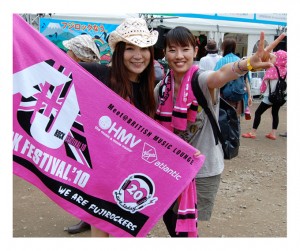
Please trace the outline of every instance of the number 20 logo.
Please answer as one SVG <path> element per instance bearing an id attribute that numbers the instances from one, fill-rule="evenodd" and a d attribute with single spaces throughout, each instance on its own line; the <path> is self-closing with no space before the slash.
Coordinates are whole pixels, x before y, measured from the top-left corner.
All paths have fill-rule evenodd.
<path id="1" fill-rule="evenodd" d="M 143 209 L 148 206 L 153 205 L 157 201 L 157 197 L 154 197 L 155 187 L 153 181 L 147 176 L 145 174 L 135 173 L 136 174 L 131 174 L 128 178 L 124 180 L 119 189 L 114 191 L 113 194 L 116 201 L 121 208 L 132 213 L 134 213 Z"/>

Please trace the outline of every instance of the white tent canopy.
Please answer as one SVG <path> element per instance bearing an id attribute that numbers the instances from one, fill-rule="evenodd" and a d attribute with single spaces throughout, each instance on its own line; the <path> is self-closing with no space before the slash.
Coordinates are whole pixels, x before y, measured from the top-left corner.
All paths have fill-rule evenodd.
<path id="1" fill-rule="evenodd" d="M 254 23 L 243 22 L 231 21 L 218 20 L 198 18 L 191 18 L 179 17 L 179 18 L 163 20 L 163 25 L 167 26 L 172 28 L 176 26 L 181 25 L 186 27 L 193 31 L 197 30 L 202 31 L 222 32 L 233 33 L 255 34 L 259 34 L 262 30 L 266 34 L 270 34 L 274 35 L 278 33 L 276 30 L 279 26 Z"/>

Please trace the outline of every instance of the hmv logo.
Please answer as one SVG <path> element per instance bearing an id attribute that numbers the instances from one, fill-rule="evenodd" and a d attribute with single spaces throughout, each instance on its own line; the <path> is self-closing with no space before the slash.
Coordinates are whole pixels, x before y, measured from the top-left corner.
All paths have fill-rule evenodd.
<path id="1" fill-rule="evenodd" d="M 106 130 L 107 133 L 114 138 L 120 142 L 132 148 L 134 147 L 141 142 L 141 139 L 137 139 L 136 136 L 129 132 L 129 134 L 126 129 L 121 126 L 118 126 L 116 122 L 112 122 L 111 118 L 107 116 L 102 116 L 99 120 L 98 125 L 99 123 L 99 127 L 103 130 Z"/>

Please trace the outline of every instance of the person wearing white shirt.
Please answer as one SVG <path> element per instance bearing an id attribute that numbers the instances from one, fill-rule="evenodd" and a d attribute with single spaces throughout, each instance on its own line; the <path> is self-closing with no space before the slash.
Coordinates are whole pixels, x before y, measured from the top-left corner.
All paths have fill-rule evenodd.
<path id="1" fill-rule="evenodd" d="M 201 58 L 199 63 L 200 73 L 201 73 L 207 70 L 214 70 L 214 68 L 217 62 L 221 57 L 222 56 L 218 55 L 218 49 L 215 40 L 211 39 L 209 39 L 205 48 L 207 52 L 207 55 Z"/>

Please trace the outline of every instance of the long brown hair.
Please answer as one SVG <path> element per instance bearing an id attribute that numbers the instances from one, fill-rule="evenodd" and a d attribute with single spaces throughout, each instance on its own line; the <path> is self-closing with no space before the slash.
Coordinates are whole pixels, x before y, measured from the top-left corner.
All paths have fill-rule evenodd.
<path id="1" fill-rule="evenodd" d="M 132 88 L 132 84 L 129 78 L 129 74 L 127 69 L 124 63 L 124 54 L 126 43 L 124 42 L 119 42 L 116 46 L 114 52 L 112 56 L 111 79 L 111 89 L 125 99 L 133 97 Z M 142 103 L 142 108 L 144 113 L 153 118 L 155 113 L 154 87 L 155 82 L 154 61 L 154 50 L 152 46 L 148 48 L 150 52 L 150 60 L 149 64 L 144 71 L 140 74 L 139 79 L 141 87 Z"/>
<path id="2" fill-rule="evenodd" d="M 226 55 L 231 53 L 235 53 L 236 47 L 236 40 L 234 38 L 228 37 L 229 38 L 225 38 L 221 46 L 221 47 L 223 51 L 223 56 L 227 56 Z"/>

